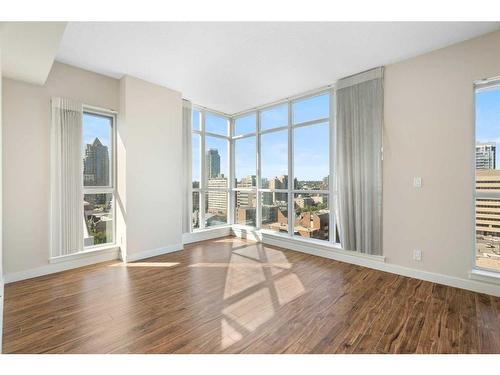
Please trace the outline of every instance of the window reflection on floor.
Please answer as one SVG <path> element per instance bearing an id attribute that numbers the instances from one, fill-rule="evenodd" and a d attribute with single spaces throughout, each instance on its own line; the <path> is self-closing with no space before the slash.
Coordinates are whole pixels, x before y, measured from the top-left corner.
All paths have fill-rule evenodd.
<path id="1" fill-rule="evenodd" d="M 254 245 L 238 246 L 237 243 L 232 253 L 230 261 L 227 265 L 228 269 L 225 284 L 224 299 L 227 304 L 222 313 L 224 317 L 221 322 L 221 348 L 225 349 L 239 341 L 246 335 L 254 331 L 272 318 L 280 307 L 294 300 L 305 293 L 305 288 L 297 275 L 291 271 L 292 267 L 283 252 L 278 250 Z"/>

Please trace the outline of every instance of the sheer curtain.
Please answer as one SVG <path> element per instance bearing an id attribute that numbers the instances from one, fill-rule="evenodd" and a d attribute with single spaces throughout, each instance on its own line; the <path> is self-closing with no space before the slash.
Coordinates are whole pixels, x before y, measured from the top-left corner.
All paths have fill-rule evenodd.
<path id="1" fill-rule="evenodd" d="M 189 101 L 183 99 L 183 122 L 182 126 L 183 142 L 183 161 L 184 159 L 183 175 L 183 233 L 189 233 L 191 226 L 190 216 L 191 198 L 191 163 L 191 127 L 192 105 Z"/>
<path id="2" fill-rule="evenodd" d="M 83 167 L 82 154 L 82 123 L 83 113 L 82 104 L 65 98 L 52 98 L 51 105 L 52 112 L 51 141 L 51 249 L 53 257 L 75 253 L 83 250 L 83 232 L 85 224 L 83 214 L 82 171 Z"/>
<path id="3" fill-rule="evenodd" d="M 337 113 L 336 134 L 336 178 L 337 188 L 336 211 L 338 228 L 342 247 L 347 250 L 353 250 L 363 253 L 378 255 L 382 255 L 382 165 L 381 158 L 383 115 L 383 68 L 378 68 L 339 80 L 336 86 L 336 109 Z"/>

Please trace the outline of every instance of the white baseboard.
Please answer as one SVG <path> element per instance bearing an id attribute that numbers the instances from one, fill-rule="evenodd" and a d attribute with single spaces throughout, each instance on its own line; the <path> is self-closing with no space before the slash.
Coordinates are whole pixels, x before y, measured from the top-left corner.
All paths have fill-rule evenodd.
<path id="1" fill-rule="evenodd" d="M 118 259 L 119 257 L 119 249 L 115 249 L 112 251 L 108 251 L 96 253 L 90 253 L 88 254 L 82 253 L 84 256 L 77 259 L 65 261 L 66 262 L 49 263 L 46 265 L 32 269 L 13 273 L 6 274 L 4 278 L 6 284 L 14 282 L 50 274 L 98 263 Z"/>
<path id="2" fill-rule="evenodd" d="M 250 228 L 241 226 L 233 226 L 231 229 L 231 234 L 236 237 L 250 240 L 254 241 L 261 242 L 262 239 L 262 235 L 261 231 L 254 228 Z"/>
<path id="3" fill-rule="evenodd" d="M 451 276 L 405 267 L 385 262 L 385 258 L 376 256 L 366 255 L 356 253 L 351 255 L 348 251 L 337 249 L 326 249 L 325 246 L 309 243 L 303 243 L 296 239 L 291 238 L 287 238 L 263 234 L 263 243 L 327 258 L 392 273 L 413 278 L 477 292 L 496 296 L 500 296 L 500 287 L 495 284 Z"/>
<path id="4" fill-rule="evenodd" d="M 135 253 L 129 254 L 127 252 L 126 262 L 131 262 L 144 259 L 153 257 L 169 253 L 179 251 L 183 249 L 183 245 L 181 242 L 180 244 L 176 244 L 154 249 L 147 250 Z"/>
<path id="5" fill-rule="evenodd" d="M 211 228 L 197 231 L 190 233 L 183 233 L 183 244 L 187 244 L 201 241 L 224 237 L 231 235 L 231 226 L 223 226 L 225 227 Z"/>

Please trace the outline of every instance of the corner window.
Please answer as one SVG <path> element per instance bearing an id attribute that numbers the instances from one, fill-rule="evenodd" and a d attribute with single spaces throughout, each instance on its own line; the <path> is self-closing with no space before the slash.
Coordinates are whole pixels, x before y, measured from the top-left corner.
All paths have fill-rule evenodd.
<path id="1" fill-rule="evenodd" d="M 330 183 L 331 163 L 330 137 L 333 125 L 330 115 L 330 101 L 331 93 L 328 89 L 317 94 L 305 96 L 235 116 L 231 120 L 201 109 L 193 109 L 192 144 L 192 230 L 200 229 L 229 223 L 253 227 L 286 235 L 334 243 L 337 238 L 333 212 L 330 207 L 333 188 Z"/>

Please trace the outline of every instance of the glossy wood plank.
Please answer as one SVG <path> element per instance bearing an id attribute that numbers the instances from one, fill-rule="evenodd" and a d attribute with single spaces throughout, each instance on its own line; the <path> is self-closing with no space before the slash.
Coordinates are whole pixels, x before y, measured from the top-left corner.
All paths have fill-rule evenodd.
<path id="1" fill-rule="evenodd" d="M 185 246 L 185 250 L 124 265 L 117 261 L 109 262 L 10 284 L 5 287 L 4 348 L 5 353 L 500 353 L 500 298 L 470 292 L 239 239 L 228 237 Z"/>

